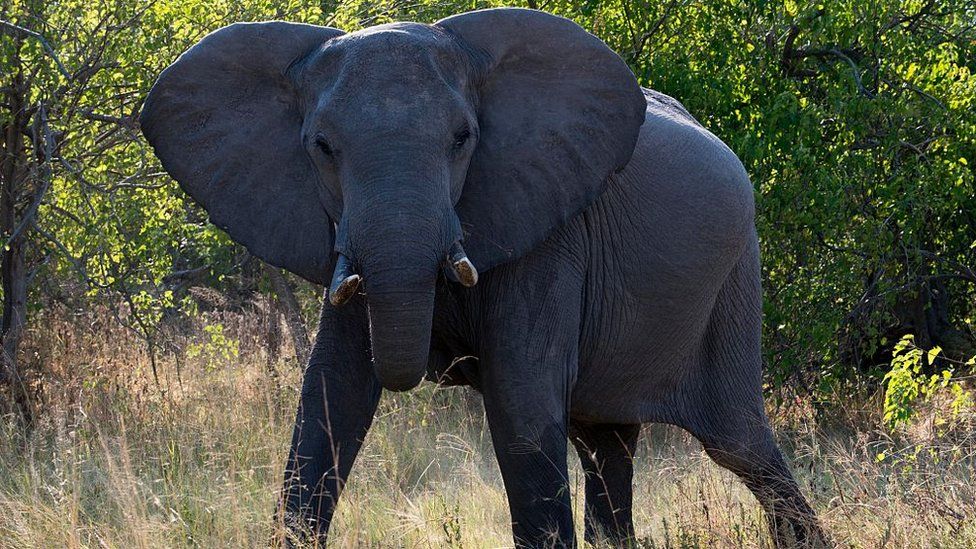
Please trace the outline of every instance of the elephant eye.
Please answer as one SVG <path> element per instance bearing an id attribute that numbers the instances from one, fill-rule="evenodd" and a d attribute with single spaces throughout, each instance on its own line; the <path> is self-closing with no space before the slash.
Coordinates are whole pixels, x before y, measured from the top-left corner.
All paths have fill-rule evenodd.
<path id="1" fill-rule="evenodd" d="M 466 143 L 470 137 L 471 134 L 469 129 L 465 127 L 459 131 L 455 135 L 455 139 L 453 145 L 453 149 L 456 151 L 460 150 Z"/>
<path id="2" fill-rule="evenodd" d="M 327 156 L 332 156 L 334 152 L 327 140 L 322 134 L 318 134 L 315 138 L 315 143 L 318 148 Z"/>

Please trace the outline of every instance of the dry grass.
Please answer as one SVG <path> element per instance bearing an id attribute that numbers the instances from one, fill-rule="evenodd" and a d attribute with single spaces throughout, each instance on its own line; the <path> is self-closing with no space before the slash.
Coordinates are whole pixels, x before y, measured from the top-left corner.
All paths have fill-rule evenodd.
<path id="1" fill-rule="evenodd" d="M 281 379 L 270 376 L 261 346 L 261 315 L 252 313 L 211 317 L 239 349 L 239 358 L 225 358 L 196 326 L 185 346 L 196 344 L 200 353 L 180 364 L 180 383 L 173 358 L 162 360 L 160 387 L 155 386 L 142 346 L 110 321 L 48 313 L 32 335 L 30 360 L 45 367 L 44 413 L 31 440 L 26 445 L 7 418 L 0 434 L 0 547 L 248 547 L 264 545 L 271 535 L 271 515 L 282 473 L 300 377 L 295 364 L 286 360 L 277 364 Z M 506 500 L 478 398 L 464 391 L 424 387 L 408 395 L 386 396 L 341 502 L 330 543 L 337 547 L 498 547 L 511 545 Z M 893 440 L 876 429 L 877 412 L 846 413 L 829 428 L 818 426 L 807 406 L 796 402 L 776 413 L 779 432 L 800 480 L 830 533 L 844 547 L 976 547 L 975 438 L 966 429 L 940 434 L 917 428 Z M 646 547 L 769 547 L 762 515 L 751 495 L 733 476 L 712 464 L 691 437 L 672 427 L 647 426 L 637 456 L 635 493 L 637 530 Z M 575 494 L 581 493 L 582 477 L 574 456 L 570 475 Z M 582 501 L 575 499 L 578 518 Z"/>

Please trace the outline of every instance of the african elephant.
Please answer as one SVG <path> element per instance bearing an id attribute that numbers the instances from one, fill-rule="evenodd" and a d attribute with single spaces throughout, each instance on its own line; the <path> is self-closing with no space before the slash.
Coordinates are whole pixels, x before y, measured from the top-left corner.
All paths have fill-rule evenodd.
<path id="1" fill-rule="evenodd" d="M 433 24 L 393 23 L 348 34 L 332 28 L 282 22 L 233 24 L 208 35 L 163 72 L 145 102 L 140 126 L 165 168 L 221 229 L 265 261 L 328 287 L 313 355 L 306 368 L 283 494 L 283 507 L 290 520 L 324 541 L 342 487 L 372 420 L 382 389 L 405 392 L 427 379 L 472 386 L 482 393 L 495 451 L 507 492 L 516 546 L 575 545 L 567 477 L 567 438 L 576 446 L 585 472 L 586 538 L 602 533 L 620 544 L 632 537 L 632 455 L 642 422 L 665 422 L 681 426 L 697 437 L 713 460 L 740 476 L 764 507 L 777 545 L 817 545 L 826 539 L 772 438 L 761 395 L 761 292 L 753 188 L 738 158 L 672 98 L 640 87 L 625 63 L 608 46 L 567 19 L 526 9 L 490 9 L 453 16 Z"/>

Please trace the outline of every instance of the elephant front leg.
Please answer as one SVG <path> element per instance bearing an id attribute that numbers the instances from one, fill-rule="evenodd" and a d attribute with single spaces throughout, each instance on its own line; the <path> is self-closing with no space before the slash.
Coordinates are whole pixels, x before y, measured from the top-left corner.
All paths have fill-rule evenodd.
<path id="1" fill-rule="evenodd" d="M 479 374 L 492 441 L 504 482 L 510 507 L 514 540 L 517 547 L 574 547 L 575 543 L 567 466 L 569 399 L 577 374 L 579 359 L 580 278 L 542 256 L 540 264 L 525 264 L 522 269 L 495 274 L 503 279 L 487 281 L 499 287 L 510 287 L 519 290 L 504 294 L 493 293 L 492 315 L 481 329 L 484 339 L 481 346 Z M 527 284 L 525 280 L 545 280 L 547 284 Z"/>
<path id="2" fill-rule="evenodd" d="M 316 344 L 305 372 L 301 396 L 286 469 L 282 498 L 283 514 L 287 535 L 302 544 L 317 540 L 324 543 L 338 498 L 372 420 L 381 391 L 369 360 L 369 341 L 366 309 L 362 296 L 356 296 L 340 309 L 326 302 L 323 307 Z"/>
<path id="3" fill-rule="evenodd" d="M 517 390 L 513 392 L 492 390 L 491 394 L 485 394 L 485 406 L 495 452 L 503 478 L 511 513 L 514 542 L 517 547 L 571 547 L 575 545 L 567 466 L 567 435 L 564 405 L 550 395 Z"/>

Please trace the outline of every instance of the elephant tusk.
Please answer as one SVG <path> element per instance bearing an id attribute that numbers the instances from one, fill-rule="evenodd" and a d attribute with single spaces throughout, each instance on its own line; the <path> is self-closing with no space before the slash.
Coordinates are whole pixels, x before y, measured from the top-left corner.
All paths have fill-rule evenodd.
<path id="1" fill-rule="evenodd" d="M 361 281 L 360 275 L 354 273 L 351 261 L 344 255 L 339 253 L 333 277 L 332 283 L 329 290 L 329 301 L 333 306 L 338 307 L 346 303 L 350 297 L 356 293 Z"/>
<path id="2" fill-rule="evenodd" d="M 449 268 L 456 279 L 465 287 L 472 287 L 478 283 L 478 271 L 468 257 L 458 240 L 452 246 L 448 254 L 447 261 Z"/>

